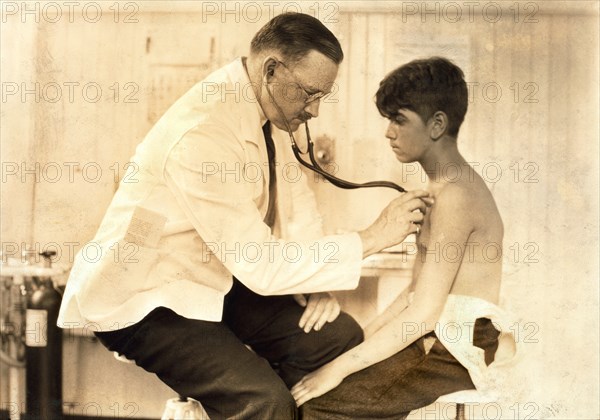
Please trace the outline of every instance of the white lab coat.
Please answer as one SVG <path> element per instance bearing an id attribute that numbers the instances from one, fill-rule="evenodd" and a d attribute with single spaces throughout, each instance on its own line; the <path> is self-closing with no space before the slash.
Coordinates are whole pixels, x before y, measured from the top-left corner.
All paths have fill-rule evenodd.
<path id="1" fill-rule="evenodd" d="M 263 221 L 268 205 L 268 161 L 262 126 L 266 120 L 255 97 L 241 59 L 237 59 L 197 84 L 174 104 L 157 123 L 136 150 L 130 167 L 111 203 L 95 237 L 88 246 L 78 253 L 68 281 L 58 321 L 60 327 L 83 327 L 90 322 L 103 331 L 118 328 L 137 322 L 156 307 L 165 306 L 188 318 L 219 322 L 222 315 L 224 297 L 232 285 L 232 275 L 258 294 L 272 295 L 353 289 L 358 285 L 362 255 L 362 244 L 357 233 L 323 237 L 314 197 L 291 152 L 287 135 L 278 130 L 272 130 L 277 152 L 278 221 L 273 233 Z"/>

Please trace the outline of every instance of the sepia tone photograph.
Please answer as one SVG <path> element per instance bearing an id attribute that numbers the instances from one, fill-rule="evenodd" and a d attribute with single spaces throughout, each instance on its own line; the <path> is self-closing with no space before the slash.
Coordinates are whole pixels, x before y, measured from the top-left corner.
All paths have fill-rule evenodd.
<path id="1" fill-rule="evenodd" d="M 264 420 L 600 419 L 600 288 L 599 283 L 600 5 L 597 0 L 399 1 L 127 1 L 0 1 L 1 160 L 0 277 L 0 419 L 257 419 Z"/>

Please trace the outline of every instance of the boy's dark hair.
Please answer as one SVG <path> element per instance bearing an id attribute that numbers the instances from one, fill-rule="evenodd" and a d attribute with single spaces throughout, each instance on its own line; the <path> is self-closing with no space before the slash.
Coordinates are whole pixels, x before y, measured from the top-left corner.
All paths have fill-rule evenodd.
<path id="1" fill-rule="evenodd" d="M 448 134 L 456 137 L 467 110 L 468 102 L 468 94 L 467 87 L 462 70 L 457 66 L 447 59 L 440 57 L 431 57 L 431 58 L 415 60 L 403 65 L 390 73 L 382 80 L 376 95 L 376 105 L 381 115 L 389 119 L 393 119 L 400 109 L 408 109 L 418 114 L 425 123 L 438 111 L 444 112 L 448 118 Z"/>
<path id="2" fill-rule="evenodd" d="M 272 19 L 256 33 L 251 42 L 251 53 L 258 53 L 264 50 L 272 49 L 280 51 L 286 60 L 293 63 L 299 61 L 311 50 L 315 50 L 321 53 L 339 65 L 343 59 L 343 52 L 338 40 L 318 19 L 306 14 L 289 12 L 277 16 Z"/>

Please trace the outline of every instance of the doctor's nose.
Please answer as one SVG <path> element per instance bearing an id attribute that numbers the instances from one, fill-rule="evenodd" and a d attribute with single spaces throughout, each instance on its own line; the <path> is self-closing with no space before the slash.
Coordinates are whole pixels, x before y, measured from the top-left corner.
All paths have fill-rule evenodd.
<path id="1" fill-rule="evenodd" d="M 314 118 L 318 117 L 320 104 L 320 99 L 315 100 L 315 101 L 308 103 L 304 109 L 306 112 L 310 114 L 312 118 Z"/>

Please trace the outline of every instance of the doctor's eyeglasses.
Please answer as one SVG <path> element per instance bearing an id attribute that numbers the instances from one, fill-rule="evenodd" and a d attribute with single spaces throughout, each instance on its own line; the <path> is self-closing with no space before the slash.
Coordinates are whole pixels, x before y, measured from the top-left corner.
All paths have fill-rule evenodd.
<path id="1" fill-rule="evenodd" d="M 314 93 L 310 93 L 308 89 L 304 87 L 304 85 L 299 81 L 297 77 L 294 73 L 284 62 L 278 60 L 276 61 L 283 66 L 292 76 L 294 78 L 294 82 L 304 93 L 306 97 L 304 101 L 305 104 L 309 104 L 318 100 L 322 99 L 327 93 L 320 91 Z"/>

